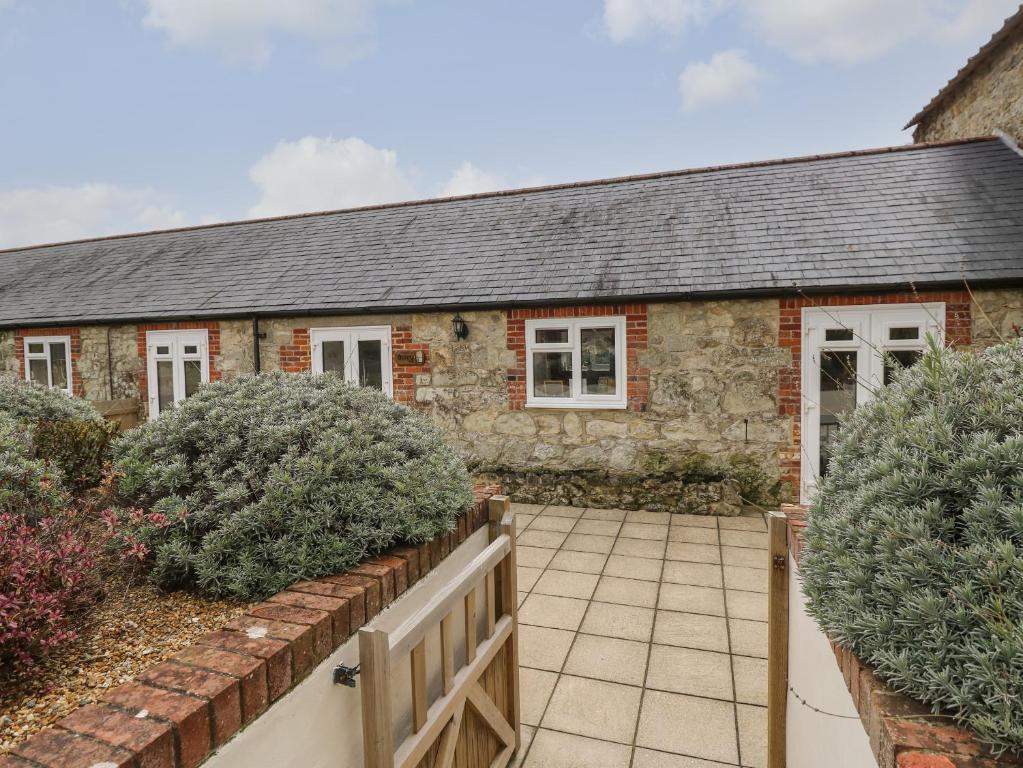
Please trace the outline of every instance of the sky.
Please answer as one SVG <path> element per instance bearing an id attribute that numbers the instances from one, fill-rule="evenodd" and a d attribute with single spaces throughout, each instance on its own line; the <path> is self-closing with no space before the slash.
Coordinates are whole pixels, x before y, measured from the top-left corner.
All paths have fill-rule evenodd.
<path id="1" fill-rule="evenodd" d="M 622 175 L 901 144 L 912 140 L 902 127 L 1019 6 L 1016 0 L 372 0 L 0 0 L 0 247 Z"/>

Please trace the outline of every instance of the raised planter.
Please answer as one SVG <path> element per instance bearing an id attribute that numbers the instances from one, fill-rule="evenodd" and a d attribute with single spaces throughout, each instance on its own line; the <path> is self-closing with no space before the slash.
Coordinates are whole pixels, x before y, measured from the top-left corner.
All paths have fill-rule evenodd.
<path id="1" fill-rule="evenodd" d="M 476 486 L 474 507 L 458 518 L 455 530 L 416 547 L 397 547 L 342 574 L 299 583 L 253 607 L 218 631 L 209 633 L 168 660 L 147 669 L 133 681 L 109 690 L 97 704 L 86 705 L 17 746 L 9 755 L 0 757 L 0 768 L 195 768 L 309 675 L 311 671 L 355 633 L 436 566 L 489 519 L 486 500 L 498 490 L 495 486 Z"/>
<path id="2" fill-rule="evenodd" d="M 742 504 L 735 480 L 694 481 L 684 476 L 667 473 L 659 474 L 621 473 L 597 470 L 550 471 L 487 470 L 479 472 L 479 479 L 499 484 L 514 501 L 525 503 L 567 505 L 589 507 L 727 516 L 738 516 L 741 512 Z"/>
<path id="3" fill-rule="evenodd" d="M 871 669 L 850 650 L 829 640 L 850 696 L 868 737 L 871 749 L 880 768 L 997 768 L 1023 765 L 1023 757 L 1006 754 L 997 756 L 969 731 L 949 724 L 949 718 L 932 714 L 930 708 L 891 689 L 873 673 Z M 798 564 L 802 548 L 802 534 L 805 527 L 806 506 L 782 505 L 788 528 L 788 547 L 794 561 Z"/>

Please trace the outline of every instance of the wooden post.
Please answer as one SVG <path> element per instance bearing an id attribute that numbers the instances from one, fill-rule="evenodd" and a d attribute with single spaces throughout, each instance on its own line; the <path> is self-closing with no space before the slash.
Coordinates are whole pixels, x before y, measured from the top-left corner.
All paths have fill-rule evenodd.
<path id="1" fill-rule="evenodd" d="M 361 670 L 360 681 L 363 714 L 362 718 L 364 745 L 364 764 L 366 768 L 394 768 L 394 740 L 391 707 L 390 650 L 388 634 L 379 630 L 363 628 L 359 633 L 360 661 Z"/>
<path id="2" fill-rule="evenodd" d="M 514 517 L 510 512 L 510 498 L 501 496 L 502 501 L 503 513 L 501 518 L 507 518 L 507 522 L 502 521 L 500 528 L 502 534 L 509 536 L 511 543 L 510 552 L 501 564 L 502 603 L 505 611 L 512 619 L 512 632 L 507 653 L 507 669 L 510 721 L 515 733 L 515 750 L 521 747 L 519 673 L 517 617 L 518 596 L 517 591 L 516 540 L 516 527 Z"/>
<path id="3" fill-rule="evenodd" d="M 788 695 L 788 611 L 789 559 L 787 541 L 787 521 L 783 512 L 770 512 L 768 518 L 768 560 L 769 576 L 768 611 L 768 768 L 786 768 L 786 710 Z"/>

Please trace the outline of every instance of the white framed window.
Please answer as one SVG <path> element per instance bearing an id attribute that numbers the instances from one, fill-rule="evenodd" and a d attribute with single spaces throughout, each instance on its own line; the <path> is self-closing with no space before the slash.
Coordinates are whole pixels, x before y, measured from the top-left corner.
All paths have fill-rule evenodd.
<path id="1" fill-rule="evenodd" d="M 313 373 L 338 372 L 348 383 L 379 389 L 389 396 L 392 396 L 391 326 L 310 328 L 312 367 Z"/>
<path id="2" fill-rule="evenodd" d="M 626 321 L 623 316 L 589 318 L 556 318 L 526 321 L 526 351 L 527 407 L 610 409 L 623 409 L 627 406 L 625 337 Z"/>
<path id="3" fill-rule="evenodd" d="M 147 331 L 147 372 L 150 421 L 196 392 L 201 385 L 209 381 L 208 332 L 203 330 L 190 330 Z"/>
<path id="4" fill-rule="evenodd" d="M 71 343 L 69 336 L 33 336 L 24 338 L 25 372 L 26 380 L 49 388 L 65 390 L 69 395 L 73 394 L 72 370 L 70 353 Z"/>
<path id="5" fill-rule="evenodd" d="M 801 419 L 801 502 L 808 503 L 816 491 L 819 479 L 826 471 L 831 455 L 831 444 L 840 429 L 839 416 L 872 399 L 878 388 L 890 384 L 896 368 L 913 365 L 923 353 L 931 336 L 941 343 L 944 337 L 945 303 L 923 304 L 804 308 L 802 315 L 802 329 L 804 342 L 802 346 Z"/>

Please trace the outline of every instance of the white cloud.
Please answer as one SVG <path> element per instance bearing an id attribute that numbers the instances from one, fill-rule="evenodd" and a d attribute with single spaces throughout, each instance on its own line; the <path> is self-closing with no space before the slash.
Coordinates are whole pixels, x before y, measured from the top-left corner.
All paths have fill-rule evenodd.
<path id="1" fill-rule="evenodd" d="M 850 62 L 874 57 L 887 51 L 909 38 L 924 32 L 931 23 L 933 7 L 939 4 L 944 5 L 944 0 L 843 0 L 746 0 L 744 5 L 757 30 L 766 41 L 796 59 L 809 62 L 823 59 Z"/>
<path id="2" fill-rule="evenodd" d="M 730 7 L 735 7 L 759 37 L 794 59 L 806 62 L 825 60 L 847 63 L 876 57 L 911 39 L 929 40 L 965 37 L 999 29 L 1002 20 L 1018 9 L 1018 0 L 844 0 L 604 0 L 604 26 L 611 40 L 619 42 L 657 32 L 679 36 L 695 24 L 705 24 Z"/>
<path id="3" fill-rule="evenodd" d="M 682 106 L 685 111 L 692 111 L 711 105 L 725 103 L 750 97 L 754 91 L 754 87 L 764 76 L 760 69 L 749 60 L 745 51 L 737 49 L 717 52 L 706 62 L 695 62 L 687 65 L 679 76 L 679 90 L 682 100 Z"/>
<path id="4" fill-rule="evenodd" d="M 170 228 L 188 225 L 191 219 L 167 196 L 150 189 L 137 189 L 102 183 L 91 183 L 75 186 L 51 186 L 0 192 L 0 248 L 48 242 L 53 242 L 128 232 Z"/>
<path id="5" fill-rule="evenodd" d="M 214 49 L 233 59 L 257 63 L 264 61 L 271 55 L 273 35 L 280 33 L 316 40 L 340 58 L 352 58 L 370 48 L 375 0 L 146 0 L 148 11 L 143 22 L 146 26 L 165 31 L 173 44 Z"/>
<path id="6" fill-rule="evenodd" d="M 639 38 L 657 32 L 679 35 L 688 29 L 690 25 L 708 20 L 724 7 L 725 0 L 604 0 L 604 27 L 610 38 L 616 42 Z"/>
<path id="7" fill-rule="evenodd" d="M 461 164 L 454 172 L 443 188 L 441 193 L 443 197 L 473 194 L 483 192 L 488 192 L 508 188 L 508 184 L 498 176 L 490 174 L 477 167 L 467 160 Z"/>
<path id="8" fill-rule="evenodd" d="M 250 215 L 258 217 L 343 208 L 405 200 L 416 197 L 415 188 L 406 171 L 399 165 L 397 153 L 392 150 L 376 148 L 359 138 L 309 137 L 292 142 L 283 141 L 251 167 L 249 175 L 260 191 L 260 201 L 249 210 Z"/>

